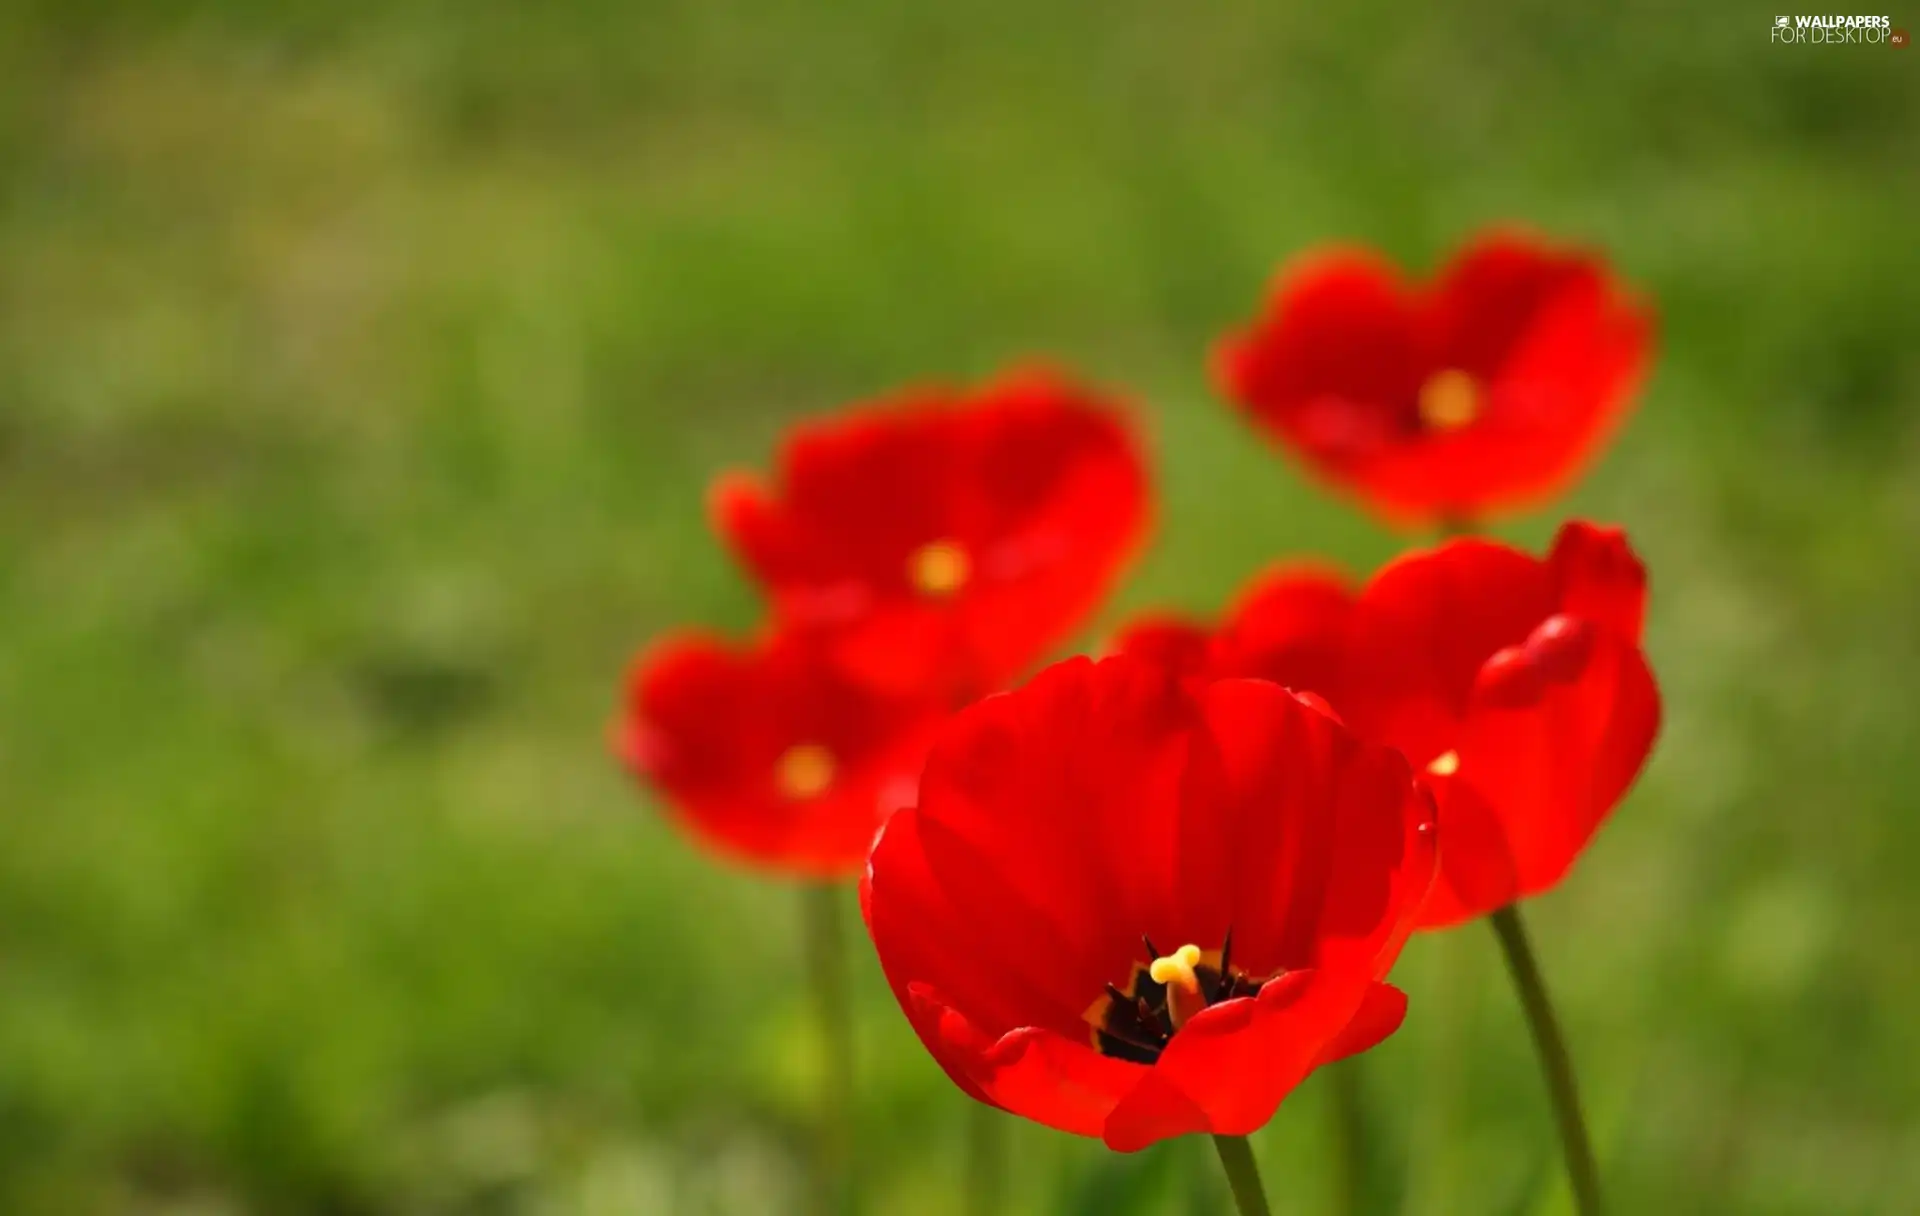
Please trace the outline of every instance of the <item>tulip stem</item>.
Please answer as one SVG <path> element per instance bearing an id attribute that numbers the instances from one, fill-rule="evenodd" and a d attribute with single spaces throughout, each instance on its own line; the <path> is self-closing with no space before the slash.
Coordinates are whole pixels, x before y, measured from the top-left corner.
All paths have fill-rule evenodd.
<path id="1" fill-rule="evenodd" d="M 1334 1063 L 1327 1070 L 1332 1088 L 1334 1133 L 1339 1174 L 1337 1180 L 1338 1200 L 1334 1210 L 1345 1216 L 1357 1216 L 1362 1211 L 1365 1184 L 1367 1151 L 1367 1123 L 1361 1061 L 1357 1056 Z"/>
<path id="2" fill-rule="evenodd" d="M 998 1216 L 1003 1210 L 1006 1168 L 1006 1144 L 1002 1111 L 981 1102 L 970 1102 L 967 1132 L 966 1212 L 971 1216 Z"/>
<path id="3" fill-rule="evenodd" d="M 1243 1136 L 1225 1136 L 1216 1134 L 1212 1138 L 1224 1170 L 1240 1216 L 1272 1216 L 1248 1139 Z"/>
<path id="4" fill-rule="evenodd" d="M 854 1053 L 842 911 L 842 890 L 838 885 L 812 884 L 803 893 L 803 915 L 809 977 L 812 983 L 823 1048 L 823 1062 L 816 1142 L 814 1211 L 821 1216 L 848 1216 L 858 1208 L 852 1168 L 850 1125 Z"/>
<path id="5" fill-rule="evenodd" d="M 1601 1210 L 1598 1174 L 1591 1142 L 1581 1111 L 1572 1064 L 1523 923 L 1516 905 L 1509 905 L 1493 913 L 1490 918 L 1521 1001 L 1545 1076 L 1564 1152 L 1571 1187 L 1581 1216 L 1598 1216 Z"/>

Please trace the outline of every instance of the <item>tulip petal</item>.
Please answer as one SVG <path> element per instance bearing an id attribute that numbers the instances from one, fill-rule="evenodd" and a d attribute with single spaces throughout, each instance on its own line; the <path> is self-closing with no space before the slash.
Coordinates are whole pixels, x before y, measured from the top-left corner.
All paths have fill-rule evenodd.
<path id="1" fill-rule="evenodd" d="M 1420 768 L 1455 745 L 1481 664 L 1495 650 L 1523 639 L 1533 626 L 1554 610 L 1553 587 L 1544 565 L 1524 552 L 1491 541 L 1464 539 L 1404 555 L 1381 569 L 1362 591 L 1356 616 L 1351 693 L 1347 703 L 1336 706 L 1360 733 L 1400 748 Z"/>
<path id="2" fill-rule="evenodd" d="M 1495 231 L 1465 247 L 1431 286 L 1410 286 L 1372 253 L 1337 250 L 1310 255 L 1289 271 L 1259 321 L 1221 344 L 1214 366 L 1223 392 L 1264 429 L 1295 451 L 1318 477 L 1357 495 L 1381 515 L 1399 524 L 1458 523 L 1530 504 L 1564 487 L 1608 440 L 1632 404 L 1652 343 L 1652 320 L 1619 290 L 1602 259 L 1581 251 L 1557 249 L 1524 234 Z M 1463 406 L 1434 417 L 1422 399 L 1433 383 L 1469 385 Z"/>
<path id="3" fill-rule="evenodd" d="M 1659 729 L 1661 710 L 1657 686 L 1641 652 L 1613 633 L 1588 625 L 1510 675 L 1493 661 L 1475 696 L 1462 742 L 1457 779 L 1497 818 L 1521 897 L 1543 893 L 1559 881 L 1642 769 Z M 1442 867 L 1446 883 L 1460 901 L 1459 911 L 1490 912 L 1508 900 L 1488 901 L 1501 892 L 1484 878 L 1508 860 L 1475 850 L 1469 838 L 1456 843 L 1446 814 L 1462 804 L 1451 798 L 1443 808 Z"/>
<path id="4" fill-rule="evenodd" d="M 1221 344 L 1214 365 L 1223 390 L 1255 418 L 1302 448 L 1315 462 L 1334 469 L 1360 462 L 1391 441 L 1404 423 L 1395 414 L 1419 383 L 1418 356 L 1412 332 L 1412 310 L 1394 269 L 1365 251 L 1337 249 L 1309 255 L 1284 270 L 1265 317 L 1250 330 Z"/>
<path id="5" fill-rule="evenodd" d="M 904 1006 L 911 985 L 930 986 L 967 1014 L 985 1035 L 996 1037 L 1021 1026 L 1043 1026 L 1074 1036 L 1091 1037 L 1079 1015 L 1099 991 L 1100 980 L 1056 975 L 1053 969 L 1079 959 L 1060 926 L 1036 919 L 1010 947 L 1005 934 L 1015 915 L 997 914 L 968 895 L 991 896 L 1005 885 L 996 883 L 968 890 L 958 875 L 942 872 L 941 860 L 951 864 L 957 859 L 928 845 L 924 811 L 911 808 L 892 815 L 874 845 L 863 886 L 863 906 L 887 979 Z"/>
<path id="6" fill-rule="evenodd" d="M 1647 593 L 1647 571 L 1629 545 L 1623 531 L 1576 520 L 1562 526 L 1547 560 L 1558 591 L 1558 611 L 1601 624 L 1636 646 L 1642 641 Z"/>
<path id="7" fill-rule="evenodd" d="M 1411 916 L 1432 883 L 1435 863 L 1431 801 L 1413 783 L 1403 756 L 1390 749 L 1364 742 L 1335 721 L 1266 681 L 1232 680 L 1214 683 L 1203 693 L 1212 759 L 1218 766 L 1218 782 L 1192 785 L 1182 822 L 1180 885 L 1190 931 L 1216 941 L 1232 929 L 1235 957 L 1255 974 L 1337 964 L 1371 976 L 1383 973 L 1413 925 Z"/>
<path id="8" fill-rule="evenodd" d="M 1133 554 L 1148 519 L 1145 465 L 1127 424 L 1109 404 L 1055 374 L 1028 371 L 1011 375 L 978 391 L 922 390 L 794 428 L 782 450 L 778 483 L 770 489 L 741 474 L 722 477 L 711 494 L 715 525 L 771 601 L 782 624 L 818 635 L 851 678 L 887 693 L 970 700 L 1004 686 L 1077 628 Z M 944 575 L 930 584 L 916 572 L 928 551 L 944 554 Z"/>
<path id="9" fill-rule="evenodd" d="M 1052 1031 L 1030 1027 L 1018 1028 L 996 1039 L 984 1035 L 958 1011 L 943 1005 L 932 991 L 918 988 L 914 995 L 921 1009 L 918 1020 L 929 1024 L 939 1045 L 933 1052 L 972 1096 L 1058 1130 L 1086 1136 L 1098 1136 L 1115 1106 L 1143 1080 L 1147 1068 L 1103 1056 L 1084 1043 L 1071 1041 Z"/>
<path id="10" fill-rule="evenodd" d="M 1220 1135 L 1246 1135 L 1260 1128 L 1342 1034 L 1366 1001 L 1373 984 L 1363 977 L 1327 972 L 1294 971 L 1267 985 L 1258 996 L 1217 1005 L 1198 1014 L 1173 1039 L 1147 1077 L 1119 1102 L 1106 1122 L 1102 1139 L 1116 1151 L 1135 1151 L 1170 1135 L 1204 1132 Z"/>
<path id="11" fill-rule="evenodd" d="M 1248 676 L 1269 680 L 1296 691 L 1318 693 L 1337 708 L 1348 695 L 1347 660 L 1356 605 L 1355 598 L 1341 573 L 1321 567 L 1298 564 L 1276 568 L 1260 578 L 1238 599 L 1221 628 L 1214 673 L 1220 676 Z"/>
<path id="12" fill-rule="evenodd" d="M 1346 1026 L 1328 1046 L 1316 1062 L 1316 1067 L 1327 1065 L 1371 1049 L 1396 1032 L 1404 1022 L 1408 1005 L 1406 993 L 1390 984 L 1377 982 L 1369 987 L 1362 1003 Z"/>
<path id="13" fill-rule="evenodd" d="M 1201 676 L 1209 670 L 1213 634 L 1199 623 L 1168 615 L 1147 615 L 1135 618 L 1115 634 L 1109 646 L 1110 653 L 1121 654 L 1151 662 L 1182 676 Z"/>
<path id="14" fill-rule="evenodd" d="M 1472 785 L 1462 780 L 1457 772 L 1446 776 L 1427 775 L 1424 780 L 1435 795 L 1440 825 L 1439 873 L 1419 917 L 1419 929 L 1441 928 L 1477 918 L 1520 898 L 1520 879 L 1502 819 Z"/>
<path id="15" fill-rule="evenodd" d="M 681 634 L 658 641 L 638 659 L 629 678 L 626 707 L 614 728 L 615 749 L 628 768 L 659 791 L 670 810 L 699 840 L 731 858 L 790 873 L 827 878 L 857 875 L 878 825 L 910 795 L 942 711 L 934 704 L 877 696 L 849 683 L 808 648 L 782 636 L 742 645 L 698 634 Z M 781 787 L 779 766 L 788 749 L 817 749 L 825 762 L 825 787 L 798 795 Z"/>
<path id="16" fill-rule="evenodd" d="M 1195 711 L 1172 675 L 1146 662 L 1075 659 L 1052 667 L 1015 694 L 991 698 L 957 715 L 931 756 L 923 779 L 922 814 L 948 833 L 941 843 L 965 843 L 939 871 L 957 886 L 985 868 L 1026 906 L 1044 911 L 1073 945 L 1071 954 L 1043 961 L 1080 985 L 1083 1006 L 1100 993 L 1106 982 L 1125 979 L 1140 954 L 1138 935 L 1170 929 L 1174 818 Z M 994 949 L 1031 950 L 1012 924 Z"/>

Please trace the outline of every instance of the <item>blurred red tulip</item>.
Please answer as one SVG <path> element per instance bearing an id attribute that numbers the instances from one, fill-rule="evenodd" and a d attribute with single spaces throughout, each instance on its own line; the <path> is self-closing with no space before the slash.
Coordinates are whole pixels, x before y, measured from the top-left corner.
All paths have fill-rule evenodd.
<path id="1" fill-rule="evenodd" d="M 1142 659 L 1155 664 L 1182 678 L 1196 678 L 1204 682 L 1212 682 L 1220 665 L 1216 658 L 1218 643 L 1216 636 L 1205 624 L 1173 614 L 1147 613 L 1133 618 L 1118 631 L 1109 647 L 1110 653 Z"/>
<path id="2" fill-rule="evenodd" d="M 807 645 L 779 638 L 737 646 L 698 634 L 662 640 L 642 655 L 629 676 L 625 711 L 614 727 L 614 749 L 631 770 L 654 786 L 681 822 L 706 846 L 737 860 L 806 877 L 843 878 L 857 874 L 885 815 L 915 801 L 919 771 L 944 709 L 929 703 L 886 698 L 849 683 Z"/>
<path id="3" fill-rule="evenodd" d="M 956 704 L 1005 686 L 1080 627 L 1138 546 L 1148 514 L 1146 473 L 1135 440 L 1120 415 L 1088 391 L 1050 374 L 1026 371 L 969 394 L 930 389 L 795 429 L 783 448 L 777 487 L 734 473 L 717 483 L 712 501 L 718 528 L 771 597 L 779 620 L 822 641 L 845 672 L 870 687 L 903 694 L 938 693 Z"/>
<path id="4" fill-rule="evenodd" d="M 1237 679 L 1193 686 L 1143 659 L 1061 662 L 1022 688 L 965 709 L 945 726 L 925 770 L 919 806 L 891 818 L 876 844 L 862 888 L 863 906 L 888 981 L 924 1044 L 960 1088 L 986 1103 L 1127 1152 L 1180 1133 L 1246 1134 L 1265 1124 L 1285 1095 L 1316 1067 L 1370 1047 L 1398 1028 L 1405 996 L 1381 981 L 1396 958 L 1433 879 L 1432 803 L 1399 753 L 1363 740 L 1270 682 Z"/>
<path id="5" fill-rule="evenodd" d="M 1638 775 L 1658 733 L 1661 709 L 1657 687 L 1640 648 L 1646 590 L 1646 573 L 1621 532 L 1578 521 L 1565 525 L 1544 561 L 1497 542 L 1467 538 L 1403 556 L 1382 569 L 1357 595 L 1345 591 L 1337 577 L 1318 570 L 1280 570 L 1258 581 L 1216 630 L 1166 617 L 1151 617 L 1118 635 L 1121 652 L 1171 664 L 1191 680 L 1253 676 L 1322 696 L 1357 733 L 1401 750 L 1435 790 L 1441 814 L 1440 877 L 1421 919 L 1422 927 L 1441 927 L 1487 913 L 1555 886 Z M 1184 637 L 1179 653 L 1163 639 Z"/>
<path id="6" fill-rule="evenodd" d="M 1282 273 L 1263 317 L 1218 347 L 1215 372 L 1222 389 L 1264 430 L 1294 452 L 1321 478 L 1356 495 L 1384 516 L 1404 524 L 1469 521 L 1548 499 L 1574 479 L 1617 427 L 1632 403 L 1651 349 L 1650 315 L 1624 296 L 1601 257 L 1555 249 L 1523 235 L 1498 232 L 1484 235 L 1458 255 L 1431 286 L 1408 285 L 1394 268 L 1366 250 L 1337 249 L 1309 254 Z"/>
<path id="7" fill-rule="evenodd" d="M 1114 636 L 1113 651 L 1148 659 L 1187 675 L 1208 680 L 1233 677 L 1266 679 L 1296 691 L 1316 693 L 1334 705 L 1343 700 L 1355 596 L 1341 572 L 1318 564 L 1301 563 L 1277 567 L 1252 583 L 1216 627 L 1169 614 L 1145 614 L 1128 623 Z"/>

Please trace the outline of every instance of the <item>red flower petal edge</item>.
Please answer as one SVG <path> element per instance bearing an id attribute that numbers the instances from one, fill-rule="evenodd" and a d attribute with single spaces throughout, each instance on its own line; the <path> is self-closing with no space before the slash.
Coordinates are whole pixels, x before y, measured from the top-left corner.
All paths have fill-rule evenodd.
<path id="1" fill-rule="evenodd" d="M 1631 406 L 1651 353 L 1653 324 L 1647 311 L 1625 295 L 1600 256 L 1556 247 L 1515 231 L 1492 231 L 1471 242 L 1430 285 L 1410 285 L 1374 253 L 1350 249 L 1320 250 L 1299 259 L 1282 272 L 1264 314 L 1215 350 L 1215 375 L 1221 390 L 1263 431 L 1302 460 L 1322 480 L 1354 495 L 1383 516 L 1404 524 L 1473 520 L 1547 500 L 1570 483 L 1608 440 Z"/>
<path id="2" fill-rule="evenodd" d="M 794 429 L 782 451 L 775 485 L 736 473 L 719 480 L 711 497 L 716 526 L 772 601 L 785 625 L 819 639 L 849 678 L 896 695 L 937 692 L 960 704 L 1014 680 L 1085 622 L 1137 547 L 1147 524 L 1147 478 L 1138 445 L 1119 411 L 1093 393 L 1051 372 L 1023 370 L 971 393 L 936 389 L 913 393 Z"/>
<path id="3" fill-rule="evenodd" d="M 633 773 L 649 783 L 700 843 L 727 858 L 800 876 L 836 878 L 856 876 L 885 815 L 915 801 L 919 770 L 943 711 L 932 704 L 882 697 L 848 682 L 811 647 L 780 636 L 739 646 L 696 633 L 658 641 L 636 662 L 628 681 L 625 709 L 613 727 L 614 750 Z"/>
<path id="4" fill-rule="evenodd" d="M 1397 752 L 1361 740 L 1333 719 L 1267 681 L 1230 680 L 1194 686 L 1154 663 L 1127 657 L 1061 662 L 1024 687 L 965 709 L 943 729 L 924 773 L 919 807 L 893 816 L 876 844 L 862 889 L 863 910 L 889 983 L 923 1043 L 963 1091 L 1017 1114 L 1130 1151 L 1175 1134 L 1253 1132 L 1312 1068 L 1374 1044 L 1399 1025 L 1404 1000 L 1382 981 L 1410 931 L 1436 871 L 1432 802 Z"/>
<path id="5" fill-rule="evenodd" d="M 1266 679 L 1299 693 L 1315 693 L 1333 707 L 1345 698 L 1356 595 L 1339 570 L 1314 563 L 1287 563 L 1262 574 L 1248 585 L 1216 626 L 1173 614 L 1145 614 L 1123 625 L 1110 643 L 1114 652 L 1152 661 L 1188 677 L 1208 681 L 1233 677 Z"/>

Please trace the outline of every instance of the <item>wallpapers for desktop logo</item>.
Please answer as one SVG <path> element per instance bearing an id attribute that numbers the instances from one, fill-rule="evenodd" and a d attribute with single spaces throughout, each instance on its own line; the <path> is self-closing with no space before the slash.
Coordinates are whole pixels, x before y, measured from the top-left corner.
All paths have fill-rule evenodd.
<path id="1" fill-rule="evenodd" d="M 1890 45 L 1900 48 L 1908 45 L 1909 40 L 1906 30 L 1894 30 L 1888 16 L 1783 15 L 1776 16 L 1769 39 L 1775 43 L 1816 45 Z"/>

